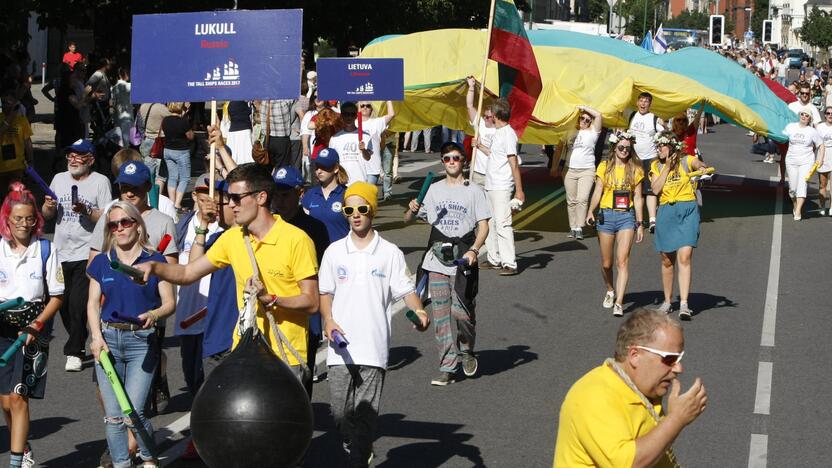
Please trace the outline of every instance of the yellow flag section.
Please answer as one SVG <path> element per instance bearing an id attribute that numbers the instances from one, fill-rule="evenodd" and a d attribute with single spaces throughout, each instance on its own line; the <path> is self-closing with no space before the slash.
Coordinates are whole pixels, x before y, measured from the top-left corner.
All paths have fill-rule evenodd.
<path id="1" fill-rule="evenodd" d="M 787 140 L 782 132 L 785 125 L 797 119 L 784 102 L 771 92 L 761 80 L 734 62 L 706 49 L 691 47 L 668 54 L 657 55 L 629 43 L 609 38 L 556 30 L 534 30 L 528 32 L 543 80 L 543 89 L 537 101 L 532 120 L 522 138 L 523 143 L 552 144 L 574 133 L 578 113 L 576 106 L 587 105 L 601 111 L 606 127 L 626 127 L 639 92 L 650 92 L 654 97 L 652 110 L 661 117 L 667 118 L 705 101 L 705 110 L 740 126 L 781 141 Z M 404 57 L 405 85 L 405 101 L 394 103 L 397 114 L 390 127 L 395 131 L 410 131 L 441 124 L 473 134 L 473 129 L 468 122 L 465 98 L 467 88 L 465 76 L 479 77 L 486 46 L 486 31 L 444 29 L 397 36 L 384 36 L 374 40 L 362 52 L 361 57 Z M 486 88 L 489 92 L 486 102 L 491 100 L 498 89 L 497 63 L 489 61 Z"/>

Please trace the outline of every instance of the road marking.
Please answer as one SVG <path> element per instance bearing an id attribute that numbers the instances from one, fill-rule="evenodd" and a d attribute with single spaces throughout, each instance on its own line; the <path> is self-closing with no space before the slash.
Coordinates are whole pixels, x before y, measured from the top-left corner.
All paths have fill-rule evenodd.
<path id="1" fill-rule="evenodd" d="M 519 230 L 524 228 L 530 224 L 537 219 L 545 214 L 553 208 L 557 206 L 565 200 L 566 196 L 567 195 L 563 194 L 554 200 L 549 204 L 542 208 L 532 215 L 527 217 L 520 222 L 515 225 L 513 229 Z"/>
<path id="2" fill-rule="evenodd" d="M 773 369 L 773 363 L 769 362 L 759 362 L 754 410 L 754 414 L 770 415 L 770 405 L 772 385 Z"/>
<path id="3" fill-rule="evenodd" d="M 780 270 L 783 216 L 782 212 L 783 206 L 783 191 L 782 186 L 778 185 L 776 192 L 775 211 L 773 225 L 770 261 L 764 309 L 763 325 L 761 339 L 761 346 L 775 347 L 775 332 Z"/>
<path id="4" fill-rule="evenodd" d="M 536 210 L 540 207 L 546 204 L 551 200 L 556 198 L 565 192 L 565 188 L 561 187 L 545 196 L 531 205 L 525 208 L 521 211 L 515 215 L 513 221 L 516 223 L 522 220 L 526 217 L 529 216 Z"/>
<path id="5" fill-rule="evenodd" d="M 426 161 L 421 161 L 410 164 L 405 165 L 405 167 L 400 166 L 397 173 L 409 173 L 416 172 L 423 169 L 431 167 L 440 163 L 440 161 L 436 160 L 430 160 Z"/>
<path id="6" fill-rule="evenodd" d="M 767 448 L 768 436 L 764 434 L 751 434 L 748 468 L 766 468 L 767 464 Z"/>

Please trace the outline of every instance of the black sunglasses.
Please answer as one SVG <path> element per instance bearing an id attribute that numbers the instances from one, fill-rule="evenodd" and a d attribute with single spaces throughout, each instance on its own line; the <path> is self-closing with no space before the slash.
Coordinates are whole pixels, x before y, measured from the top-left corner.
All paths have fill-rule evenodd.
<path id="1" fill-rule="evenodd" d="M 249 191 L 251 192 L 235 193 L 226 193 L 228 200 L 233 203 L 239 205 L 242 199 L 252 194 L 259 193 L 259 191 Z"/>

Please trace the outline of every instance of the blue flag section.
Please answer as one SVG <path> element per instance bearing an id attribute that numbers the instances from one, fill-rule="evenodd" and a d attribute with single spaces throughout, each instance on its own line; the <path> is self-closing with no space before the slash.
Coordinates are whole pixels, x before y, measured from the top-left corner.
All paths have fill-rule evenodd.
<path id="1" fill-rule="evenodd" d="M 369 100 L 374 101 L 386 100 L 399 101 L 404 100 L 404 61 L 400 58 L 320 58 L 317 63 L 318 83 L 318 92 L 321 99 L 347 101 Z"/>
<path id="2" fill-rule="evenodd" d="M 131 101 L 135 103 L 186 101 L 277 99 L 294 99 L 300 95 L 301 67 L 302 10 L 297 9 L 281 10 L 227 11 L 142 15 L 134 15 L 133 20 Z"/>

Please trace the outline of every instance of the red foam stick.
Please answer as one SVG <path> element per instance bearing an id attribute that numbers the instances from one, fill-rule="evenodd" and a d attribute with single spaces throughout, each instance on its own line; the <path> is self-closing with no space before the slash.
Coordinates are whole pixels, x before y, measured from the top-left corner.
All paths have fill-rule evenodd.
<path id="1" fill-rule="evenodd" d="M 157 252 L 164 253 L 165 248 L 166 249 L 172 238 L 170 234 L 165 234 L 160 241 L 157 247 Z"/>
<path id="2" fill-rule="evenodd" d="M 184 319 L 180 322 L 180 328 L 186 329 L 193 325 L 197 322 L 205 318 L 207 314 L 207 307 L 204 307 L 195 313 Z"/>
<path id="3" fill-rule="evenodd" d="M 363 142 L 363 121 L 362 114 L 359 109 L 359 111 L 357 115 L 357 122 L 358 132 L 359 142 Z"/>

